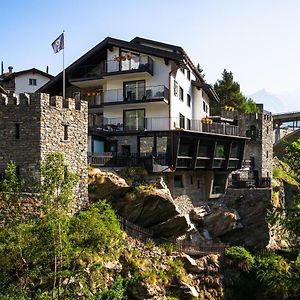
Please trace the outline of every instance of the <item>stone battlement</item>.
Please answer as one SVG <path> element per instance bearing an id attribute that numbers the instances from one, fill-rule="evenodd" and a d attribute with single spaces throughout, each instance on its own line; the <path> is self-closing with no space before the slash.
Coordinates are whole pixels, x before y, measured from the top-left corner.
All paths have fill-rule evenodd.
<path id="1" fill-rule="evenodd" d="M 36 93 L 32 94 L 26 93 L 14 94 L 16 93 L 8 95 L 0 94 L 0 109 L 5 109 L 5 107 L 9 107 L 13 106 L 24 107 L 30 106 L 35 107 L 55 107 L 59 109 L 66 109 L 82 111 L 87 111 L 88 107 L 87 102 L 83 100 L 79 100 L 71 98 L 64 99 L 60 96 L 50 96 L 49 94 L 41 93 Z"/>

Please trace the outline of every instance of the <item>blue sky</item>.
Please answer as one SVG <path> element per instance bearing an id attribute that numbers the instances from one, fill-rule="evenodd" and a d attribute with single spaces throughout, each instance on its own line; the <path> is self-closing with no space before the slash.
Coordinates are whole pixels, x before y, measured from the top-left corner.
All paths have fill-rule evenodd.
<path id="1" fill-rule="evenodd" d="M 83 1 L 65 0 L 9 0 L 0 0 L 1 14 L 1 25 L 0 61 L 4 61 L 5 70 L 11 64 L 16 71 L 34 67 L 44 70 L 48 64 L 50 73 L 56 75 L 62 68 L 62 53 L 54 54 L 50 44 L 65 29 L 65 61 L 66 67 L 107 36 L 128 40 L 139 36 L 177 45 L 184 48 L 195 64 L 199 63 L 204 69 L 207 81 L 212 84 L 220 77 L 224 68 L 233 72 L 235 79 L 240 83 L 242 91 L 246 94 L 250 94 L 262 88 L 275 92 L 299 90 L 300 50 L 300 1 L 296 0 L 279 1 L 275 0 L 197 0 L 172 0 L 125 1 L 113 0 L 87 0 Z"/>

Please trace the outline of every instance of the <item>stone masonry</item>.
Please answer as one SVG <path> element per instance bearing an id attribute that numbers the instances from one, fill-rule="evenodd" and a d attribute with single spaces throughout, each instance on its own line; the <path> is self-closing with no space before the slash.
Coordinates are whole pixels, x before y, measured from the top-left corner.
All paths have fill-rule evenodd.
<path id="1" fill-rule="evenodd" d="M 272 178 L 272 170 L 273 148 L 273 121 L 271 113 L 261 112 L 263 113 L 245 115 L 239 120 L 239 124 L 240 130 L 250 138 L 246 143 L 244 154 L 244 160 L 252 160 L 252 166 L 253 170 L 257 171 L 260 178 Z"/>
<path id="2" fill-rule="evenodd" d="M 59 151 L 63 153 L 66 162 L 70 170 L 79 174 L 81 178 L 75 194 L 80 200 L 79 207 L 88 202 L 87 179 L 87 148 L 88 126 L 88 111 L 87 102 L 82 100 L 68 99 L 63 99 L 57 96 L 50 98 L 48 94 L 15 94 L 8 96 L 0 94 L 0 173 L 4 171 L 6 164 L 10 161 L 14 161 L 18 168 L 20 175 L 24 177 L 27 182 L 27 188 L 30 188 L 33 182 L 41 180 L 39 172 L 41 163 L 48 152 Z"/>

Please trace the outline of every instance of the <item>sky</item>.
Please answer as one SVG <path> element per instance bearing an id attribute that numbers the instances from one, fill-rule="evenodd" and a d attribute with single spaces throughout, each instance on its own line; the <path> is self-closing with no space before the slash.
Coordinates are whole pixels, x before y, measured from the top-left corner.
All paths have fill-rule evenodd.
<path id="1" fill-rule="evenodd" d="M 197 0 L 147 0 L 128 0 L 124 1 L 114 0 L 86 0 L 82 1 L 68 0 L 0 0 L 1 31 L 0 50 L 0 61 L 3 61 L 5 71 L 10 66 L 14 66 L 14 72 L 34 67 L 45 71 L 47 65 L 51 74 L 55 75 L 62 70 L 62 52 L 54 54 L 50 44 L 65 30 L 65 66 L 69 65 L 108 36 L 128 41 L 137 36 L 180 46 L 185 50 L 195 64 L 199 63 L 204 70 L 206 82 L 213 84 L 222 77 L 222 70 L 232 71 L 235 80 L 239 82 L 243 94 L 249 95 L 263 88 L 273 93 L 279 93 L 300 91 L 299 79 L 300 69 L 300 0 Z"/>

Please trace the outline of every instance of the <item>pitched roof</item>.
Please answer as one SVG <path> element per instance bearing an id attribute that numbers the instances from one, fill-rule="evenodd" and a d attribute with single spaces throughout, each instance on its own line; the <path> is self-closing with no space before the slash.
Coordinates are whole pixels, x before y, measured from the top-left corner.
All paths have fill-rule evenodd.
<path id="1" fill-rule="evenodd" d="M 186 53 L 181 47 L 169 44 L 159 42 L 138 37 L 136 37 L 128 42 L 123 40 L 107 37 L 106 38 L 66 68 L 65 72 L 67 73 L 75 68 L 98 52 L 104 49 L 114 46 L 122 48 L 129 50 L 138 52 L 163 58 L 167 60 L 171 60 L 180 65 L 184 65 L 186 62 L 192 70 L 196 76 L 200 81 L 204 82 L 203 78 Z M 44 91 L 48 89 L 53 84 L 62 79 L 62 71 L 54 78 L 38 90 L 38 92 Z"/>
<path id="2" fill-rule="evenodd" d="M 1 76 L 0 74 L 0 82 L 3 81 L 7 81 L 20 75 L 22 75 L 28 73 L 36 73 L 41 75 L 50 79 L 54 78 L 55 77 L 47 73 L 42 71 L 35 68 L 30 68 L 32 69 L 29 69 L 17 72 L 7 73 L 9 72 L 5 73 L 4 72 Z"/>
<path id="3" fill-rule="evenodd" d="M 0 85 L 0 93 L 5 94 L 7 94 L 6 90 Z"/>
<path id="4" fill-rule="evenodd" d="M 191 82 L 193 86 L 198 87 L 196 88 L 201 88 L 206 92 L 210 99 L 214 99 L 217 102 L 221 101 L 220 100 L 218 96 L 215 91 L 211 85 L 203 82 L 197 81 L 192 80 Z"/>

